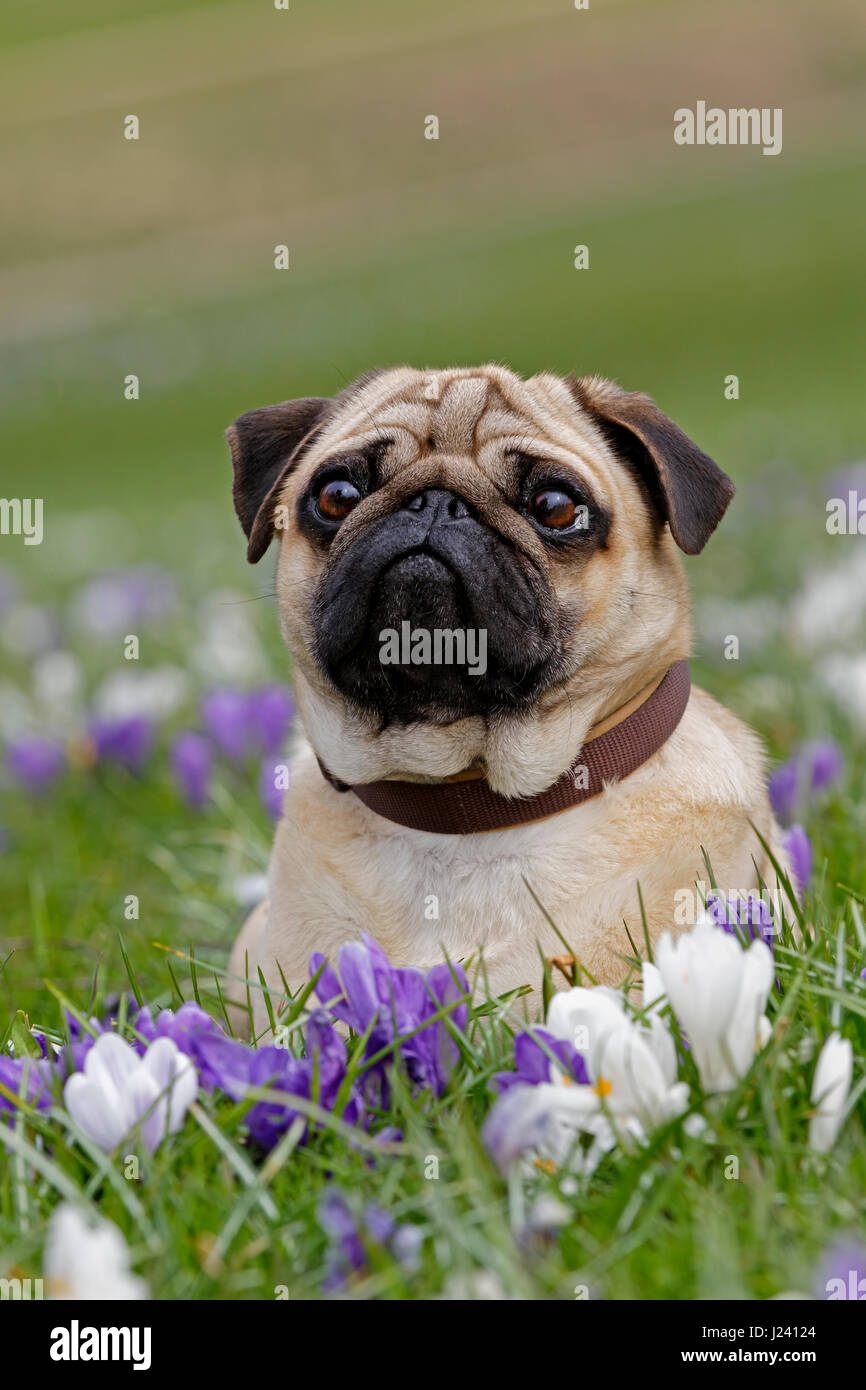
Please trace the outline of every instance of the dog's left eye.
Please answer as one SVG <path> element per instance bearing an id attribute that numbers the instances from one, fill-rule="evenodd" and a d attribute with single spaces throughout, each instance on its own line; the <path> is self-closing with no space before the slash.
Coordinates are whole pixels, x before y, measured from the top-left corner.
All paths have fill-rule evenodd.
<path id="1" fill-rule="evenodd" d="M 548 529 L 561 530 L 568 528 L 574 523 L 577 515 L 577 508 L 574 499 L 563 491 L 553 488 L 544 488 L 533 494 L 526 509 L 529 515 L 540 525 Z"/>
<path id="2" fill-rule="evenodd" d="M 347 479 L 332 479 L 323 486 L 318 494 L 316 504 L 318 512 L 326 521 L 342 521 L 361 499 L 362 495 L 359 489 Z"/>

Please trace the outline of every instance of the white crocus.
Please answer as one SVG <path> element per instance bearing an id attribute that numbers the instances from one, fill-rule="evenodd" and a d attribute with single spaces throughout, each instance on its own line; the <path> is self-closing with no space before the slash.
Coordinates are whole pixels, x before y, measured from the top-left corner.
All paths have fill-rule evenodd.
<path id="1" fill-rule="evenodd" d="M 645 960 L 642 965 L 642 1009 L 649 1014 L 657 1013 L 667 1002 L 667 998 L 663 980 L 660 972 L 654 964 Z"/>
<path id="2" fill-rule="evenodd" d="M 814 1075 L 811 1096 L 812 1103 L 815 1107 L 809 1125 L 809 1146 L 817 1152 L 826 1153 L 833 1147 L 841 1127 L 845 1105 L 850 1090 L 853 1067 L 853 1053 L 850 1041 L 842 1038 L 838 1032 L 834 1032 L 826 1039 L 819 1056 Z"/>
<path id="3" fill-rule="evenodd" d="M 661 974 L 655 965 L 644 961 L 642 969 L 642 1007 L 646 1040 L 657 1059 L 668 1084 L 672 1086 L 677 1079 L 677 1063 L 675 1043 L 667 1024 L 661 1016 L 661 1011 L 668 1003 Z"/>
<path id="4" fill-rule="evenodd" d="M 54 731 L 64 736 L 79 733 L 83 719 L 83 699 L 84 677 L 82 665 L 73 654 L 65 650 L 53 649 L 40 656 L 32 667 L 33 693 L 39 713 Z"/>
<path id="5" fill-rule="evenodd" d="M 64 1101 L 69 1114 L 89 1138 L 105 1151 L 110 1152 L 140 1123 L 145 1144 L 152 1153 L 168 1133 L 174 1133 L 179 1129 L 198 1089 L 197 1073 L 191 1059 L 180 1052 L 171 1038 L 163 1037 L 152 1042 L 143 1058 L 116 1034 L 106 1033 L 98 1038 L 86 1056 L 83 1071 L 74 1073 L 64 1085 Z"/>
<path id="6" fill-rule="evenodd" d="M 167 664 L 150 669 L 137 669 L 133 667 L 116 670 L 105 679 L 94 694 L 93 703 L 96 711 L 102 718 L 122 720 L 141 717 L 158 721 L 169 717 L 182 707 L 189 695 L 190 678 L 182 668 Z"/>
<path id="7" fill-rule="evenodd" d="M 682 1111 L 687 1103 L 688 1088 L 676 1082 L 676 1057 L 673 1042 L 662 1019 L 654 1016 L 647 1027 L 636 1023 L 625 1014 L 623 996 L 602 987 L 591 989 L 577 987 L 554 997 L 548 1013 L 547 1027 L 555 1036 L 567 1038 L 584 1056 L 594 1092 L 603 1108 L 634 1131 L 647 1131 Z M 649 989 L 657 988 L 657 982 L 649 976 Z"/>
<path id="8" fill-rule="evenodd" d="M 613 1131 L 600 1106 L 598 1096 L 592 1087 L 584 1085 L 565 1086 L 551 1083 L 515 1086 L 497 1101 L 484 1123 L 483 1138 L 486 1146 L 503 1172 L 509 1171 L 516 1162 L 524 1160 L 528 1154 L 534 1155 L 534 1166 L 552 1171 L 567 1163 L 569 1172 L 588 1174 L 593 1171 L 604 1152 L 613 1147 L 615 1140 Z"/>
<path id="9" fill-rule="evenodd" d="M 44 1275 L 49 1298 L 67 1300 L 138 1300 L 150 1298 L 148 1288 L 144 1280 L 132 1274 L 129 1268 L 129 1253 L 122 1234 L 114 1224 L 104 1219 L 89 1219 L 81 1209 L 69 1203 L 63 1203 L 55 1210 L 50 1221 L 44 1256 Z"/>
<path id="10" fill-rule="evenodd" d="M 768 1043 L 772 1025 L 764 1012 L 773 982 L 773 955 L 767 944 L 758 938 L 742 953 L 743 967 L 740 987 L 727 1037 L 727 1042 L 737 1077 L 745 1075 L 758 1052 Z"/>
<path id="11" fill-rule="evenodd" d="M 757 1050 L 767 1041 L 768 1025 L 763 1013 L 773 980 L 773 958 L 765 942 L 756 939 L 745 951 L 736 937 L 702 918 L 691 931 L 674 939 L 666 932 L 657 943 L 655 958 L 665 992 L 688 1039 L 705 1091 L 714 1092 L 732 1090 L 748 1069 Z"/>
<path id="12" fill-rule="evenodd" d="M 862 733 L 866 734 L 866 651 L 834 653 L 821 664 L 819 679 L 851 721 Z"/>
<path id="13" fill-rule="evenodd" d="M 590 1175 L 603 1155 L 618 1143 L 642 1143 L 651 1130 L 682 1113 L 688 1104 L 688 1086 L 677 1081 L 676 1050 L 660 1011 L 666 1003 L 662 978 L 652 965 L 645 966 L 643 981 L 645 1022 L 635 1021 L 626 1011 L 622 994 L 605 987 L 578 987 L 556 994 L 549 1007 L 545 1027 L 556 1039 L 567 1041 L 583 1056 L 590 1084 L 576 1083 L 551 1062 L 548 1083 L 514 1085 L 493 1107 L 484 1126 L 484 1142 L 503 1172 L 532 1154 L 534 1166 L 552 1170 L 565 1167 L 570 1174 Z"/>
<path id="14" fill-rule="evenodd" d="M 209 685 L 239 681 L 245 684 L 267 676 L 268 664 L 255 624 L 245 603 L 245 594 L 229 589 L 213 592 L 197 616 L 197 630 L 200 639 L 191 654 L 192 663 Z"/>
<path id="15" fill-rule="evenodd" d="M 635 1118 L 645 1133 L 681 1113 L 688 1103 L 688 1088 L 686 1084 L 676 1082 L 675 1054 L 673 1060 L 673 1074 L 667 1070 L 649 1041 L 649 1031 L 625 1019 L 621 1027 L 613 1030 L 607 1036 L 604 1047 L 595 1060 L 597 1068 L 593 1077 L 595 1088 L 615 1116 Z"/>
<path id="16" fill-rule="evenodd" d="M 588 988 L 579 986 L 554 995 L 549 1006 L 546 1022 L 547 1029 L 557 1038 L 569 1042 L 586 1060 L 590 1073 L 594 1071 L 593 1060 L 598 1055 L 611 1031 L 622 1026 L 625 1021 L 623 997 L 607 987 Z"/>

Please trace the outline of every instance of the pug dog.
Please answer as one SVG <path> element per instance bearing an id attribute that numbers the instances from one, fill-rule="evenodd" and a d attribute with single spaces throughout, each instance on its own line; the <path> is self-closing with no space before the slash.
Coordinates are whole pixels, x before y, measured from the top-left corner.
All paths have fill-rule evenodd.
<path id="1" fill-rule="evenodd" d="M 268 898 L 248 918 L 231 952 L 230 971 L 253 982 L 254 1028 L 268 1027 L 259 970 L 276 996 L 305 984 L 312 951 L 334 958 L 341 944 L 369 932 L 395 964 L 426 968 L 446 958 L 467 964 L 478 987 L 498 996 L 530 986 L 525 1012 L 537 1011 L 545 959 L 572 954 L 591 980 L 616 986 L 625 979 L 636 948 L 694 917 L 677 911 L 711 870 L 720 892 L 743 893 L 777 882 L 770 854 L 786 875 L 791 872 L 767 796 L 764 754 L 757 736 L 703 690 L 689 686 L 690 604 L 680 555 L 701 552 L 735 492 L 730 479 L 649 398 L 597 377 L 519 376 L 500 365 L 425 371 L 407 367 L 368 373 L 335 397 L 293 400 L 244 413 L 227 431 L 234 471 L 233 498 L 254 564 L 277 537 L 276 598 L 306 744 L 295 758 L 270 859 Z M 435 633 L 474 633 L 474 662 L 435 658 Z M 595 784 L 570 794 L 593 759 Z M 246 990 L 235 983 L 233 999 L 243 1006 Z"/>

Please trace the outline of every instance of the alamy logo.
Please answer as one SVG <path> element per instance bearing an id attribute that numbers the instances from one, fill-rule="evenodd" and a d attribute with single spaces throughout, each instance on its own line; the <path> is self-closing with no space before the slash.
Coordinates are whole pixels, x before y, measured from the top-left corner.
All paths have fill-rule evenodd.
<path id="1" fill-rule="evenodd" d="M 866 535 L 866 496 L 861 496 L 856 490 L 850 489 L 847 498 L 830 498 L 826 504 L 827 517 L 826 522 L 826 530 L 830 535 L 846 534 L 857 535 Z"/>
<path id="2" fill-rule="evenodd" d="M 850 1268 L 847 1272 L 847 1281 L 841 1277 L 831 1278 L 825 1283 L 825 1290 L 829 1301 L 847 1300 L 854 1301 L 866 1301 L 866 1278 L 860 1278 L 860 1271 Z"/>
<path id="3" fill-rule="evenodd" d="M 15 1278 L 0 1278 L 0 1300 L 26 1301 L 33 1300 L 42 1300 L 44 1296 L 43 1289 L 43 1281 L 40 1277 L 35 1279 L 14 1277 Z"/>
<path id="4" fill-rule="evenodd" d="M 394 628 L 383 629 L 379 634 L 380 648 L 380 662 L 384 665 L 451 665 L 466 666 L 470 675 L 483 675 L 487 668 L 487 629 L 437 629 L 412 628 L 409 620 L 403 620 L 399 634 Z"/>
<path id="5" fill-rule="evenodd" d="M 42 543 L 43 535 L 43 499 L 0 498 L 0 535 L 5 536 L 9 535 L 24 536 L 24 545 L 38 545 Z"/>
<path id="6" fill-rule="evenodd" d="M 80 1327 L 78 1319 L 73 1319 L 69 1327 L 59 1326 L 51 1330 L 50 1358 L 55 1361 L 120 1361 L 133 1362 L 133 1370 L 148 1370 L 151 1365 L 151 1327 L 100 1327 L 88 1326 Z"/>
<path id="7" fill-rule="evenodd" d="M 782 149 L 782 108 L 737 108 L 725 109 L 707 106 L 705 101 L 699 100 L 694 111 L 689 108 L 678 108 L 674 114 L 674 141 L 680 145 L 763 145 L 763 155 L 778 155 Z"/>

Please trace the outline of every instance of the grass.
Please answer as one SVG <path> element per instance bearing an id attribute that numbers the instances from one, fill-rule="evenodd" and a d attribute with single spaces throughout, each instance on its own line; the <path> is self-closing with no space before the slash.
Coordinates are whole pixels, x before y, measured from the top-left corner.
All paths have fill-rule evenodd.
<path id="1" fill-rule="evenodd" d="M 47 1217 L 60 1196 L 77 1195 L 119 1224 L 156 1298 L 319 1297 L 327 1256 L 316 1203 L 331 1179 L 423 1230 L 422 1266 L 413 1276 L 375 1247 L 354 1297 L 433 1298 L 453 1276 L 492 1276 L 513 1297 L 572 1299 L 577 1284 L 604 1298 L 765 1298 L 788 1288 L 812 1290 L 816 1263 L 836 1232 L 863 1231 L 866 1108 L 860 1091 L 834 1154 L 819 1160 L 804 1147 L 814 1046 L 839 1024 L 862 1062 L 866 1044 L 863 936 L 866 746 L 823 676 L 827 656 L 862 652 L 866 632 L 828 632 L 811 648 L 791 635 L 791 605 L 811 573 L 852 557 L 863 538 L 828 538 L 823 514 L 833 472 L 862 458 L 866 428 L 862 383 L 863 125 L 845 118 L 863 60 L 840 4 L 831 6 L 814 63 L 806 23 L 779 46 L 775 6 L 734 5 L 723 36 L 687 4 L 623 5 L 578 32 L 559 6 L 480 5 L 468 29 L 456 2 L 411 22 L 392 0 L 358 10 L 344 3 L 336 36 L 323 9 L 292 5 L 291 82 L 275 63 L 272 28 L 246 22 L 246 6 L 157 0 L 121 13 L 106 0 L 89 0 L 72 14 L 15 3 L 0 36 L 11 189 L 3 248 L 10 308 L 0 332 L 5 494 L 45 497 L 46 541 L 36 550 L 4 536 L 0 562 L 16 571 L 24 604 L 44 607 L 82 669 L 87 700 L 121 665 L 120 642 L 84 637 L 69 604 L 90 574 L 125 563 L 161 563 L 177 577 L 181 601 L 171 622 L 142 629 L 142 673 L 168 665 L 190 673 L 190 687 L 140 779 L 113 768 L 71 768 L 45 801 L 0 786 L 7 847 L 0 855 L 0 1037 L 23 1008 L 34 1025 L 58 1031 L 61 1012 L 48 982 L 86 1013 L 134 980 L 154 1007 L 192 997 L 195 985 L 218 1017 L 215 983 L 241 919 L 236 880 L 265 868 L 272 828 L 256 794 L 257 768 L 219 767 L 211 805 L 195 815 L 183 805 L 166 766 L 170 732 L 193 721 L 205 679 L 195 662 L 207 614 L 242 614 L 261 679 L 287 679 L 267 567 L 248 573 L 231 507 L 222 428 L 243 409 L 290 395 L 331 392 L 373 363 L 505 360 L 519 370 L 601 371 L 652 393 L 734 477 L 739 493 L 717 538 L 687 569 L 699 612 L 694 677 L 754 726 L 777 761 L 802 739 L 833 735 L 845 750 L 845 779 L 808 817 L 815 855 L 804 950 L 779 950 L 774 1041 L 701 1141 L 672 1125 L 639 1154 L 613 1154 L 577 1193 L 539 1171 L 538 1190 L 557 1192 L 571 1215 L 557 1238 L 519 1238 L 526 1191 L 498 1176 L 479 1140 L 493 1072 L 509 1064 L 513 1026 L 502 1003 L 471 1017 L 461 1064 L 444 1098 L 414 1095 L 398 1079 L 389 1115 L 404 1137 L 376 1156 L 329 1125 L 264 1165 L 243 1144 L 244 1107 L 202 1096 L 183 1128 L 129 1182 L 119 1161 L 82 1148 L 55 1118 L 18 1120 L 12 1153 L 0 1159 L 0 1271 L 39 1274 Z M 727 149 L 711 164 L 672 147 L 670 108 L 692 98 L 693 68 L 712 89 L 753 54 L 785 97 L 785 152 L 776 160 Z M 28 718 L 65 737 L 75 728 L 74 710 L 47 712 L 34 701 L 34 657 L 0 618 L 0 736 Z M 146 138 L 132 151 L 115 139 L 118 111 L 141 107 Z M 440 146 L 422 147 L 418 115 L 432 109 L 444 117 Z M 294 268 L 282 279 L 270 267 L 273 244 L 289 238 Z M 741 637 L 740 660 L 724 661 L 718 624 Z M 776 614 L 755 632 L 747 606 L 762 597 Z M 141 400 L 122 401 L 123 376 L 140 373 Z M 591 270 L 572 270 L 572 246 L 590 245 Z M 723 378 L 740 375 L 740 400 L 724 400 Z M 725 1178 L 727 1155 L 739 1158 L 740 1180 Z M 128 895 L 139 897 L 139 919 L 123 916 Z M 428 1156 L 439 1159 L 439 1179 L 424 1178 Z"/>
<path id="2" fill-rule="evenodd" d="M 805 1141 L 815 1045 L 839 1024 L 861 1059 L 866 1049 L 866 940 L 863 929 L 866 895 L 862 864 L 864 751 L 803 656 L 779 633 L 762 649 L 734 664 L 705 649 L 698 663 L 705 683 L 748 714 L 753 693 L 771 675 L 779 689 L 771 711 L 756 697 L 755 720 L 779 756 L 802 734 L 835 733 L 846 746 L 846 779 L 808 818 L 817 866 L 805 908 L 806 943 L 776 948 L 781 993 L 771 996 L 774 1039 L 738 1092 L 711 1118 L 713 1139 L 691 1139 L 674 1123 L 639 1153 L 611 1155 L 578 1192 L 562 1192 L 561 1176 L 538 1173 L 531 1189 L 556 1194 L 571 1214 L 559 1237 L 520 1236 L 531 1193 L 519 1182 L 504 1183 L 483 1149 L 478 1132 L 492 1101 L 490 1076 L 510 1066 L 515 1020 L 502 1000 L 477 1007 L 466 1030 L 464 1056 L 445 1095 L 438 1100 L 397 1081 L 392 1106 L 379 1122 L 397 1126 L 403 1138 L 381 1154 L 352 1144 L 328 1118 L 306 1145 L 286 1148 L 264 1165 L 244 1144 L 244 1106 L 203 1094 L 181 1132 L 143 1163 L 139 1182 L 125 1179 L 122 1153 L 107 1160 L 63 1131 L 61 1117 L 18 1119 L 14 1151 L 0 1167 L 2 1266 L 38 1276 L 46 1219 L 58 1198 L 74 1191 L 119 1225 L 157 1298 L 273 1298 L 280 1285 L 295 1299 L 320 1296 L 328 1245 L 317 1219 L 318 1198 L 332 1180 L 344 1186 L 360 1206 L 372 1199 L 425 1234 L 421 1268 L 410 1275 L 382 1249 L 370 1248 L 367 1270 L 351 1284 L 352 1297 L 430 1298 L 458 1280 L 490 1276 L 513 1298 L 568 1299 L 584 1284 L 592 1297 L 662 1299 L 769 1297 L 788 1288 L 811 1290 L 817 1262 L 835 1233 L 861 1229 L 866 1160 L 863 1087 L 835 1152 L 827 1159 L 808 1154 Z M 196 994 L 217 1019 L 222 1017 L 216 985 L 242 914 L 233 889 L 238 876 L 264 869 L 272 831 L 256 795 L 256 767 L 219 766 L 211 805 L 199 814 L 185 808 L 169 774 L 165 746 L 169 733 L 193 718 L 197 687 L 167 724 L 147 772 L 139 779 L 115 767 L 71 769 L 46 800 L 20 795 L 7 799 L 3 817 L 12 842 L 4 857 L 6 940 L 2 988 L 4 1026 L 23 1008 L 35 1026 L 63 1034 L 56 989 L 84 1014 L 98 1012 L 107 996 L 128 987 L 128 969 L 148 1003 L 172 1007 Z M 160 664 L 183 661 L 209 588 L 187 577 L 177 617 L 152 634 Z M 238 605 L 270 672 L 282 670 L 270 603 Z M 114 644 L 82 643 L 71 626 L 66 643 L 79 651 L 91 688 L 115 667 Z M 757 522 L 743 556 L 753 555 L 764 586 L 766 522 Z M 139 919 L 125 919 L 124 900 L 133 893 L 139 898 Z M 739 1162 L 739 1181 L 724 1176 L 732 1154 Z M 424 1178 L 431 1157 L 438 1159 L 438 1179 Z M 23 686 L 28 672 L 22 660 L 14 673 Z"/>
<path id="3" fill-rule="evenodd" d="M 816 1264 L 833 1233 L 859 1227 L 866 1167 L 862 1096 L 832 1157 L 811 1155 L 805 1145 L 811 1065 L 803 1059 L 840 1019 L 859 1056 L 866 1045 L 866 995 L 858 974 L 865 956 L 862 914 L 852 898 L 844 914 L 810 904 L 808 938 L 802 950 L 780 943 L 776 958 L 780 990 L 771 997 L 772 1040 L 736 1093 L 709 1107 L 712 1136 L 691 1139 L 677 1122 L 655 1133 L 646 1149 L 613 1155 L 574 1193 L 557 1173 L 504 1184 L 479 1143 L 479 1124 L 490 1107 L 489 1077 L 509 1065 L 515 1020 L 504 1000 L 476 1009 L 459 1037 L 462 1056 L 445 1096 L 417 1095 L 396 1074 L 392 1104 L 381 1119 L 399 1126 L 402 1138 L 381 1147 L 370 1141 L 349 1142 L 342 1122 L 322 1111 L 322 1126 L 302 1148 L 291 1131 L 265 1162 L 256 1159 L 245 1144 L 243 1123 L 246 1106 L 202 1094 L 181 1131 L 143 1162 L 137 1180 L 125 1178 L 132 1143 L 108 1158 L 81 1139 L 62 1113 L 19 1118 L 0 1186 L 4 1271 L 37 1275 L 45 1217 L 60 1196 L 94 1203 L 126 1233 L 134 1262 L 160 1299 L 318 1297 L 328 1265 L 327 1241 L 317 1219 L 318 1200 L 335 1182 L 348 1192 L 358 1211 L 371 1199 L 423 1233 L 422 1265 L 410 1275 L 379 1247 L 369 1246 L 367 1267 L 349 1286 L 353 1298 L 430 1298 L 459 1280 L 492 1279 L 508 1297 L 569 1300 L 586 1285 L 591 1299 L 767 1298 L 788 1288 L 812 1290 Z M 524 1233 L 530 1194 L 553 1194 L 569 1211 L 559 1239 Z M 199 957 L 195 989 L 217 1014 L 214 980 Z M 192 980 L 178 959 L 173 976 L 185 998 L 192 998 Z M 853 923 L 850 933 L 835 930 L 839 919 Z M 732 1157 L 739 1164 L 737 1180 L 730 1179 Z M 174 982 L 164 1001 L 176 1002 Z"/>

